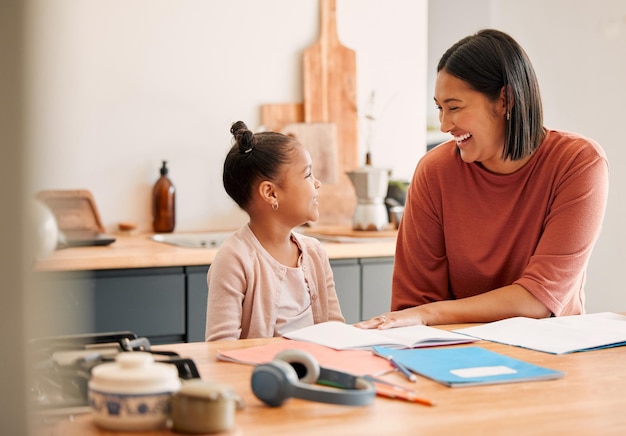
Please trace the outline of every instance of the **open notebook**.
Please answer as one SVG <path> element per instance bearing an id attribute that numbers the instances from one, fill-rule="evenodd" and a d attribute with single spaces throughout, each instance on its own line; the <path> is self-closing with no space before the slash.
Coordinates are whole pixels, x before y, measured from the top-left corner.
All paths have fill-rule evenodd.
<path id="1" fill-rule="evenodd" d="M 561 354 L 593 350 L 603 348 L 626 345 L 626 316 L 609 312 L 536 319 L 517 317 L 475 326 L 455 330 L 456 332 L 489 341 L 507 344 L 554 354 Z"/>
<path id="2" fill-rule="evenodd" d="M 361 329 L 352 325 L 335 321 L 331 321 L 303 328 L 288 333 L 282 336 L 289 339 L 315 343 L 339 350 L 360 349 L 370 350 L 375 346 L 383 346 L 397 349 L 438 346 L 474 342 L 476 338 L 428 326 L 420 325 L 393 328 L 385 330 L 371 329 Z"/>

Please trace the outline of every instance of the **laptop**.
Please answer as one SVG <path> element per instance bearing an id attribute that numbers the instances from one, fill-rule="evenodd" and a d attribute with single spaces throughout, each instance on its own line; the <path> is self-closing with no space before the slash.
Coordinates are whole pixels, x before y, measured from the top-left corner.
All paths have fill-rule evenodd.
<path id="1" fill-rule="evenodd" d="M 64 231 L 60 230 L 59 235 L 58 248 L 85 246 L 104 246 L 109 245 L 116 241 L 116 237 L 90 230 L 69 230 Z"/>

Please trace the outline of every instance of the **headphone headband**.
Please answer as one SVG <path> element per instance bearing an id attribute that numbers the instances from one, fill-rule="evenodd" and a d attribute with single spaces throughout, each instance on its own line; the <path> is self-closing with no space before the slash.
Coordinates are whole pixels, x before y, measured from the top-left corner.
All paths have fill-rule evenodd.
<path id="1" fill-rule="evenodd" d="M 272 362 L 256 366 L 253 372 L 251 382 L 252 389 L 255 396 L 270 406 L 280 406 L 286 400 L 291 397 L 312 401 L 335 404 L 356 406 L 367 405 L 372 402 L 376 394 L 373 385 L 365 379 L 346 373 L 326 368 L 320 367 L 314 357 L 302 350 L 286 350 L 277 354 Z M 331 387 L 325 387 L 313 384 L 315 383 Z"/>

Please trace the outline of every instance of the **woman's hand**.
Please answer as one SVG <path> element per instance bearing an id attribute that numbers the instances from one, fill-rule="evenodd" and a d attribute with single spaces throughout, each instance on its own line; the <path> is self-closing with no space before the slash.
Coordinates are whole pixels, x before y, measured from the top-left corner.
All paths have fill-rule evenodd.
<path id="1" fill-rule="evenodd" d="M 406 309 L 392 312 L 388 312 L 361 322 L 355 324 L 356 327 L 364 329 L 371 329 L 375 328 L 380 329 L 386 329 L 396 327 L 415 325 L 421 325 L 425 323 L 420 314 L 418 306 Z"/>

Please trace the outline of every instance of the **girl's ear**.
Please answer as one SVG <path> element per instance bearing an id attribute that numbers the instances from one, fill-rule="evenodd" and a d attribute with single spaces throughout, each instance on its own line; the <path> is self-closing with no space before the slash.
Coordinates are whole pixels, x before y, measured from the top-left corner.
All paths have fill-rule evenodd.
<path id="1" fill-rule="evenodd" d="M 270 206 L 276 203 L 277 201 L 276 191 L 274 183 L 269 181 L 265 180 L 260 183 L 258 188 L 258 192 L 263 201 L 269 204 Z"/>

